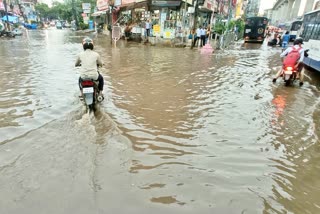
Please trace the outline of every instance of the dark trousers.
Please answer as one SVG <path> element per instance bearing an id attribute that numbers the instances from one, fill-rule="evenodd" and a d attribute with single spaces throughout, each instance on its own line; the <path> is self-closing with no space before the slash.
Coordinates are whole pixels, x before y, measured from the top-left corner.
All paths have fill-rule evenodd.
<path id="1" fill-rule="evenodd" d="M 198 39 L 200 39 L 200 37 L 195 36 L 193 44 L 193 46 L 195 46 Z"/>
<path id="2" fill-rule="evenodd" d="M 98 79 L 93 81 L 98 81 L 98 89 L 99 91 L 103 91 L 104 84 L 104 80 L 103 76 L 99 73 Z M 82 87 L 81 86 L 82 79 L 83 78 L 79 77 L 79 85 L 80 91 Z"/>
<path id="3" fill-rule="evenodd" d="M 206 36 L 205 35 L 201 35 L 200 39 L 201 37 L 201 46 L 205 46 L 205 42 Z"/>

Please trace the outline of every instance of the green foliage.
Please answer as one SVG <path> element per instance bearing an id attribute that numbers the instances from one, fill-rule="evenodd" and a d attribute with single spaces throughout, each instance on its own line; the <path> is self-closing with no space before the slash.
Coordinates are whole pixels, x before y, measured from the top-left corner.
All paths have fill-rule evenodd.
<path id="1" fill-rule="evenodd" d="M 13 26 L 13 28 L 17 28 L 21 25 L 18 23 L 14 23 Z"/>
<path id="2" fill-rule="evenodd" d="M 240 18 L 235 21 L 235 25 L 237 26 L 238 30 L 238 32 L 242 32 L 244 29 L 245 23 L 243 19 Z"/>
<path id="3" fill-rule="evenodd" d="M 235 26 L 235 21 L 231 20 L 228 24 L 227 29 L 229 30 L 233 30 Z"/>
<path id="4" fill-rule="evenodd" d="M 41 3 L 39 3 L 35 5 L 35 10 L 39 13 L 41 17 L 47 17 L 50 10 L 50 9 L 47 4 Z"/>
<path id="5" fill-rule="evenodd" d="M 35 7 L 35 10 L 39 13 L 40 13 L 41 18 L 52 20 L 56 19 L 61 20 L 66 20 L 70 22 L 71 21 L 75 19 L 73 12 L 73 10 L 74 10 L 78 20 L 80 20 L 81 19 L 82 7 L 83 0 L 64 0 L 64 2 L 54 1 L 52 2 L 52 6 L 50 9 L 47 4 L 41 3 L 37 3 Z M 93 12 L 93 10 L 96 6 L 96 0 L 87 0 L 84 2 L 88 3 L 91 3 L 91 12 Z"/>
<path id="6" fill-rule="evenodd" d="M 216 32 L 218 34 L 222 35 L 226 29 L 225 25 L 221 22 L 219 22 L 215 24 L 214 27 L 214 32 Z"/>
<path id="7" fill-rule="evenodd" d="M 81 30 L 88 29 L 89 27 L 89 25 L 82 22 L 81 23 L 80 21 L 79 26 Z"/>

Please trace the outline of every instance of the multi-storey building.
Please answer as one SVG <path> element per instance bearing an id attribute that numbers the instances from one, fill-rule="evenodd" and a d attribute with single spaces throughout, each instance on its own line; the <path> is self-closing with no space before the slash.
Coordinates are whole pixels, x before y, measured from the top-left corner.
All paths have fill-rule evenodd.
<path id="1" fill-rule="evenodd" d="M 258 16 L 260 5 L 260 1 L 262 0 L 248 0 L 246 8 L 246 15 L 247 17 Z"/>

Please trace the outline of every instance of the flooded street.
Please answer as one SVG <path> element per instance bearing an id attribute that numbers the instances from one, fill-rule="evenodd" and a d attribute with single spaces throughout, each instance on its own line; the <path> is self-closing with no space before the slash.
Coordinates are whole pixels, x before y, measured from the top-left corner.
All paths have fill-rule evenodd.
<path id="1" fill-rule="evenodd" d="M 108 213 L 229 213 L 320 213 L 320 148 L 319 144 L 320 128 L 320 73 L 307 71 L 304 85 L 300 88 L 297 83 L 292 87 L 285 87 L 281 79 L 274 85 L 271 80 L 281 64 L 279 57 L 281 49 L 268 47 L 264 44 L 237 44 L 229 50 L 216 51 L 213 55 L 203 55 L 198 49 L 161 47 L 121 41 L 115 47 L 110 44 L 110 39 L 102 35 L 94 36 L 95 50 L 101 55 L 104 66 L 101 71 L 105 79 L 105 99 L 96 115 L 84 113 L 83 104 L 78 100 L 79 90 L 77 84 L 79 72 L 74 66 L 76 55 L 82 50 L 81 41 L 84 36 L 67 30 L 47 30 L 43 31 L 29 31 L 21 37 L 0 40 L 1 73 L 0 90 L 0 213 L 12 214 L 27 213 L 67 214 Z"/>

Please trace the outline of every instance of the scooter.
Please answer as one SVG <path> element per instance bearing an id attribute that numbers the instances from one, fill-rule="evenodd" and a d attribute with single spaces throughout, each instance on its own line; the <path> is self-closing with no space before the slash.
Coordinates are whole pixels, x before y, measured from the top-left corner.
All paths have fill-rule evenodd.
<path id="1" fill-rule="evenodd" d="M 297 76 L 297 71 L 292 67 L 288 67 L 290 66 L 283 68 L 282 72 L 284 83 L 285 81 L 285 86 L 289 86 L 296 80 Z"/>

